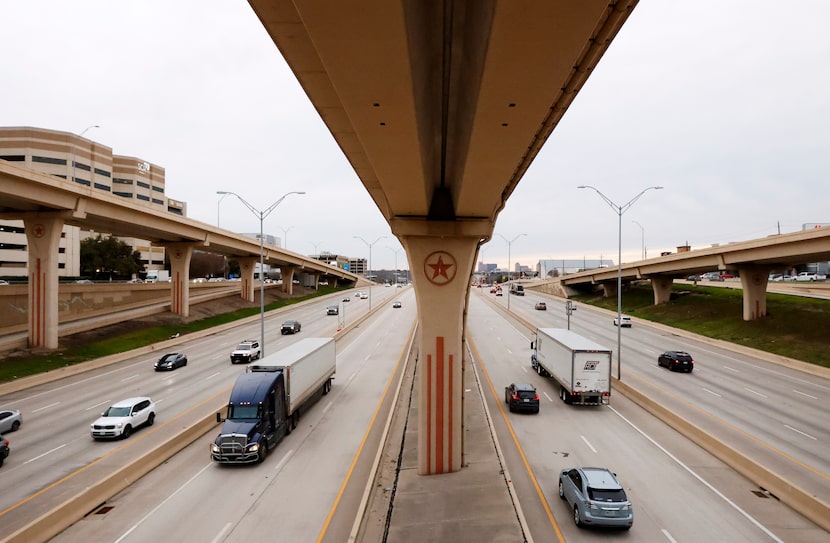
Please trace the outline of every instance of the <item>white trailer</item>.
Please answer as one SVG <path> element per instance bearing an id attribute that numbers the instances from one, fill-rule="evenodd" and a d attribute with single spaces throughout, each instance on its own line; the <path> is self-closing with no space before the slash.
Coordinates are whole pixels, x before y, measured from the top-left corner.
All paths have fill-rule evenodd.
<path id="1" fill-rule="evenodd" d="M 331 389 L 331 381 L 336 370 L 336 361 L 335 340 L 331 338 L 304 338 L 279 351 L 265 357 L 257 364 L 257 368 L 266 367 L 283 371 L 285 382 L 285 400 L 288 416 L 293 415 L 299 406 L 303 404 L 312 394 L 322 389 L 324 394 Z"/>
<path id="2" fill-rule="evenodd" d="M 611 388 L 611 375 L 612 351 L 569 330 L 553 328 L 539 328 L 536 333 L 536 339 L 532 344 L 531 366 L 541 375 L 549 375 L 560 384 L 559 396 L 564 402 L 588 405 L 609 404 Z"/>

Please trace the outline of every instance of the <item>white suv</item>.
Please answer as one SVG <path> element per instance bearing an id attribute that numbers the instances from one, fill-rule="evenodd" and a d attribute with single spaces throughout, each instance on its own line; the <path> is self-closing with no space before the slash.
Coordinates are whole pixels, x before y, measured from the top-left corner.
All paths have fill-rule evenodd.
<path id="1" fill-rule="evenodd" d="M 152 426 L 155 418 L 155 406 L 151 399 L 146 397 L 134 397 L 117 402 L 108 408 L 91 426 L 91 435 L 93 439 L 129 437 L 135 429 L 143 425 Z"/>

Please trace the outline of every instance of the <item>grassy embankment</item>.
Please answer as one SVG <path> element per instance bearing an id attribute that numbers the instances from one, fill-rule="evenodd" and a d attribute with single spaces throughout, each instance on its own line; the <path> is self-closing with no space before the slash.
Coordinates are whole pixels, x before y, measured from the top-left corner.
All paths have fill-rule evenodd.
<path id="1" fill-rule="evenodd" d="M 76 347 L 61 349 L 47 354 L 23 357 L 10 357 L 0 363 L 0 382 L 5 382 L 94 359 L 134 349 L 169 339 L 172 334 L 177 333 L 184 335 L 259 314 L 261 309 L 257 306 L 217 315 L 188 323 L 171 324 L 162 326 L 140 327 L 102 339 L 80 345 Z M 276 300 L 265 306 L 266 312 L 340 290 L 332 287 L 320 287 L 316 293 L 297 298 Z"/>
<path id="2" fill-rule="evenodd" d="M 751 321 L 742 320 L 742 291 L 733 289 L 675 284 L 673 288 L 672 299 L 667 305 L 654 306 L 651 285 L 640 284 L 623 291 L 622 312 L 628 315 L 657 322 L 712 338 L 726 341 L 830 368 L 830 300 L 767 293 L 767 318 Z M 576 296 L 574 300 L 616 311 L 617 307 L 616 297 L 604 298 L 599 294 Z"/>

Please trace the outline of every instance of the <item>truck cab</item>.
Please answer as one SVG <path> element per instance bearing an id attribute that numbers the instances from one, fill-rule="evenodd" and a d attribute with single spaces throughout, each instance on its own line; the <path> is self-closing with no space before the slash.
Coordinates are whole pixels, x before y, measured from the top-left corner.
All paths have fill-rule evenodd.
<path id="1" fill-rule="evenodd" d="M 522 285 L 515 283 L 511 283 L 510 287 L 510 291 L 509 291 L 511 295 L 522 296 L 524 296 L 524 289 Z"/>
<path id="2" fill-rule="evenodd" d="M 276 446 L 283 436 L 290 432 L 288 416 L 286 416 L 284 375 L 282 370 L 270 368 L 254 367 L 239 376 L 231 394 L 227 409 L 227 417 L 223 420 L 217 412 L 217 422 L 223 423 L 220 434 L 211 446 L 211 456 L 214 461 L 222 463 L 259 463 L 265 459 L 269 450 Z"/>

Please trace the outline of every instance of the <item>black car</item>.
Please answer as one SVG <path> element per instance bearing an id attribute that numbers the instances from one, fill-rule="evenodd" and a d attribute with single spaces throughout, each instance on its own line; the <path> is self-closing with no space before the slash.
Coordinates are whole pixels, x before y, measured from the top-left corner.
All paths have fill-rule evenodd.
<path id="1" fill-rule="evenodd" d="M 154 365 L 155 371 L 159 371 L 174 370 L 179 367 L 187 365 L 187 356 L 182 353 L 170 353 L 162 356 Z"/>
<path id="2" fill-rule="evenodd" d="M 547 309 L 546 304 L 545 302 L 540 301 L 535 304 L 535 309 L 538 310 L 545 310 Z"/>
<path id="3" fill-rule="evenodd" d="M 692 372 L 694 367 L 694 361 L 692 357 L 689 353 L 681 351 L 668 351 L 659 355 L 658 360 L 658 366 L 665 367 L 672 371 Z"/>
<path id="4" fill-rule="evenodd" d="M 5 459 L 10 453 L 9 441 L 0 434 L 0 468 L 3 464 Z"/>
<path id="5" fill-rule="evenodd" d="M 329 315 L 338 315 L 339 313 L 339 307 L 335 305 L 331 305 L 333 306 L 328 306 L 327 309 L 326 314 Z"/>
<path id="6" fill-rule="evenodd" d="M 508 405 L 511 412 L 518 411 L 529 411 L 535 413 L 539 413 L 539 397 L 534 386 L 529 384 L 517 384 L 515 383 L 505 387 L 505 400 Z"/>
<path id="7" fill-rule="evenodd" d="M 297 333 L 301 331 L 301 323 L 295 320 L 285 321 L 282 325 L 281 330 L 281 334 L 285 335 L 286 334 L 293 334 Z"/>

